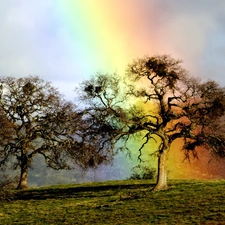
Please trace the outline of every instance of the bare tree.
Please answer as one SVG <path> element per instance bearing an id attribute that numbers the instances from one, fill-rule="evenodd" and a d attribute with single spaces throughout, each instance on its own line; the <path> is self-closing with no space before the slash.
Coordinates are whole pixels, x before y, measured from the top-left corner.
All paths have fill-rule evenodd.
<path id="1" fill-rule="evenodd" d="M 142 150 L 151 139 L 158 143 L 156 151 L 158 158 L 158 171 L 157 182 L 154 190 L 161 190 L 167 188 L 167 184 L 166 161 L 170 147 L 174 140 L 179 139 L 183 140 L 183 148 L 186 158 L 189 159 L 190 154 L 197 158 L 196 147 L 201 146 L 215 154 L 221 157 L 225 157 L 225 141 L 223 121 L 224 121 L 225 99 L 225 90 L 214 81 L 209 81 L 203 82 L 196 78 L 190 77 L 188 73 L 180 65 L 181 61 L 174 59 L 167 55 L 147 57 L 134 61 L 129 65 L 123 82 L 121 77 L 114 75 L 103 75 L 99 74 L 94 78 L 83 83 L 83 88 L 82 99 L 87 101 L 87 107 L 86 112 L 93 117 L 98 119 L 93 120 L 93 129 L 95 123 L 100 124 L 101 128 L 97 127 L 100 136 L 102 133 L 102 127 L 106 128 L 108 136 L 107 142 L 113 143 L 107 151 L 114 152 L 116 143 L 124 142 L 121 148 L 127 148 L 126 144 L 131 135 L 136 135 L 142 143 L 139 149 L 140 154 L 139 157 L 141 160 Z"/>
<path id="2" fill-rule="evenodd" d="M 89 81 L 85 81 L 77 90 L 78 92 L 81 91 L 79 97 L 83 105 L 88 105 L 88 107 L 84 109 L 80 109 L 79 115 L 81 116 L 82 120 L 82 125 L 79 129 L 79 137 L 82 137 L 82 142 L 85 147 L 85 151 L 84 151 L 82 156 L 79 156 L 83 159 L 82 164 L 82 168 L 93 167 L 95 168 L 99 165 L 103 163 L 107 164 L 112 161 L 115 153 L 112 149 L 114 149 L 116 143 L 119 137 L 121 138 L 126 133 L 123 133 L 123 127 L 121 127 L 120 119 L 122 116 L 122 111 L 120 111 L 119 103 L 122 103 L 122 101 L 115 97 L 118 95 L 117 90 L 118 80 L 113 77 L 107 77 L 100 75 L 95 79 Z M 85 158 L 87 160 L 83 163 Z"/>
<path id="3" fill-rule="evenodd" d="M 20 168 L 20 180 L 18 185 L 18 189 L 22 189 L 27 188 L 28 169 L 31 167 L 33 157 L 37 154 L 41 154 L 45 159 L 47 165 L 55 169 L 66 169 L 70 168 L 70 163 L 76 162 L 81 159 L 79 151 L 81 151 L 83 146 L 76 135 L 76 131 L 81 118 L 75 111 L 75 107 L 72 103 L 65 101 L 56 89 L 52 87 L 50 83 L 43 80 L 35 75 L 30 77 L 17 79 L 12 77 L 4 77 L 0 79 L 0 107 L 6 120 L 10 125 L 10 132 L 13 134 L 7 139 L 2 138 L 5 133 L 6 126 L 3 124 L 0 137 L 2 139 L 0 145 L 0 166 L 1 168 L 9 162 L 14 164 L 14 169 Z M 2 122 L 1 117 L 0 118 L 0 122 Z"/>

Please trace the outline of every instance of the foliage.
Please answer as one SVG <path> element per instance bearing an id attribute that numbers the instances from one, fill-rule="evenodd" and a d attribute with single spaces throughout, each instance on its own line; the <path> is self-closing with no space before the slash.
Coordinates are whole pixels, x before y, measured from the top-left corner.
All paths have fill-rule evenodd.
<path id="1" fill-rule="evenodd" d="M 156 170 L 154 168 L 150 168 L 146 166 L 137 166 L 139 167 L 135 167 L 134 166 L 133 171 L 132 175 L 127 179 L 134 180 L 147 180 L 151 179 L 149 180 L 155 179 L 156 175 Z"/>
<path id="2" fill-rule="evenodd" d="M 0 201 L 8 201 L 12 199 L 13 199 L 13 194 L 11 190 L 15 188 L 17 184 L 18 180 L 18 177 L 14 176 L 16 177 L 11 176 L 7 173 L 5 171 L 1 171 L 0 174 Z"/>
<path id="3" fill-rule="evenodd" d="M 28 169 L 31 167 L 34 156 L 38 154 L 44 157 L 46 164 L 53 169 L 70 169 L 74 163 L 78 164 L 82 166 L 86 166 L 93 155 L 99 155 L 93 145 L 84 141 L 84 124 L 82 120 L 81 115 L 76 112 L 76 106 L 72 103 L 64 100 L 60 93 L 48 82 L 36 76 L 16 79 L 12 77 L 4 77 L 0 79 L 0 107 L 6 120 L 11 126 L 12 134 L 9 138 L 2 141 L 0 149 L 0 167 L 6 166 L 8 162 L 13 162 L 13 169 L 20 168 L 20 180 L 18 188 L 27 188 Z M 7 125 L 2 128 L 7 129 Z"/>
<path id="4" fill-rule="evenodd" d="M 224 187 L 225 181 L 171 181 L 171 187 L 166 191 L 160 192 L 149 192 L 148 189 L 153 187 L 153 183 L 149 181 L 130 181 L 113 181 L 101 183 L 89 183 L 83 184 L 54 186 L 46 188 L 31 189 L 26 191 L 17 191 L 17 200 L 9 202 L 0 202 L 0 224 L 114 224 L 175 224 L 223 224 L 225 217 Z"/>

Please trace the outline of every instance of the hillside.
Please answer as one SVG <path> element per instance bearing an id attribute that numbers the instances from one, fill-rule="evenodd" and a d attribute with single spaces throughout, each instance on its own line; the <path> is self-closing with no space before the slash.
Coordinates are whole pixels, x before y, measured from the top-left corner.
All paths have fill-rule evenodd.
<path id="1" fill-rule="evenodd" d="M 115 181 L 95 183 L 88 183 L 72 185 L 60 185 L 14 192 L 14 199 L 4 202 L 0 202 L 0 224 L 105 224 L 167 224 L 225 224 L 225 202 L 224 193 L 225 181 L 201 181 L 179 180 L 171 180 L 169 189 L 165 191 L 155 192 L 150 191 L 154 184 L 150 181 Z"/>

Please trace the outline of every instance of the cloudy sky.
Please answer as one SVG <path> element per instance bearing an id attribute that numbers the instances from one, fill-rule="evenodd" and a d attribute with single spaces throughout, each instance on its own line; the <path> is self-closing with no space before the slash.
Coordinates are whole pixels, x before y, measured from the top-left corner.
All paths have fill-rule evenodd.
<path id="1" fill-rule="evenodd" d="M 183 66 L 194 76 L 199 76 L 205 79 L 216 79 L 221 85 L 225 85 L 225 0 L 110 0 L 0 0 L 0 75 L 20 77 L 31 75 L 37 75 L 52 82 L 68 99 L 72 100 L 75 95 L 73 91 L 75 85 L 95 74 L 97 71 L 122 73 L 126 66 L 132 59 L 146 55 L 163 54 L 170 54 L 174 57 L 184 60 Z"/>
<path id="2" fill-rule="evenodd" d="M 225 0 L 0 0 L 0 76 L 6 76 L 23 77 L 31 75 L 38 75 L 46 80 L 51 81 L 67 99 L 72 100 L 77 96 L 73 89 L 81 82 L 93 76 L 96 72 L 123 73 L 126 67 L 133 59 L 147 55 L 164 54 L 169 54 L 173 57 L 183 59 L 183 67 L 189 70 L 190 74 L 205 79 L 214 79 L 225 86 Z M 203 173 L 198 165 L 199 169 L 191 168 L 188 174 Z M 126 163 L 118 164 L 124 166 L 125 170 L 131 172 Z M 173 157 L 173 164 L 177 164 L 177 157 Z M 177 171 L 185 167 L 182 163 Z M 215 164 L 217 170 L 224 171 Z"/>

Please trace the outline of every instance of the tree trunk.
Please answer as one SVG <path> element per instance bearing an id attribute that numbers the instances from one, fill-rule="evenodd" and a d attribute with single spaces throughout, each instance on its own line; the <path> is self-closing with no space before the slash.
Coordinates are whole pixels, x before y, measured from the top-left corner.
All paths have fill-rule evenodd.
<path id="1" fill-rule="evenodd" d="M 20 174 L 20 178 L 19 183 L 17 187 L 17 189 L 27 189 L 28 187 L 28 157 L 25 155 L 24 154 L 21 158 L 23 159 L 21 159 L 21 163 L 20 170 L 21 168 Z"/>
<path id="2" fill-rule="evenodd" d="M 153 190 L 154 191 L 163 190 L 167 189 L 167 176 L 166 165 L 167 157 L 169 149 L 167 149 L 169 148 L 165 149 L 161 152 L 158 155 L 158 170 L 157 181 L 156 185 Z"/>

